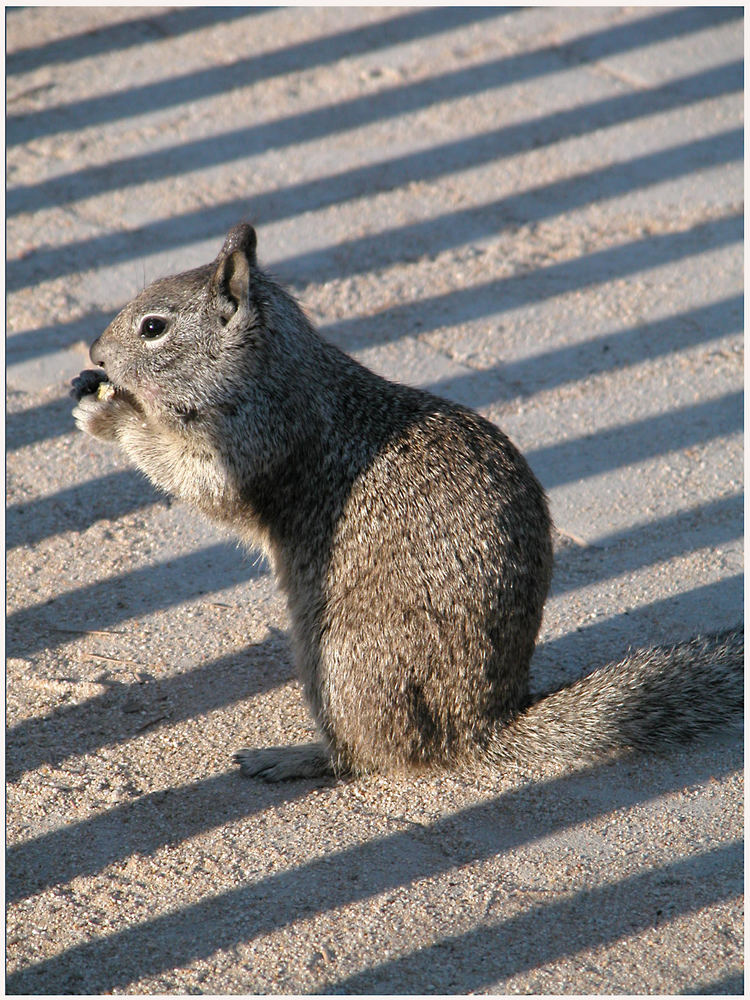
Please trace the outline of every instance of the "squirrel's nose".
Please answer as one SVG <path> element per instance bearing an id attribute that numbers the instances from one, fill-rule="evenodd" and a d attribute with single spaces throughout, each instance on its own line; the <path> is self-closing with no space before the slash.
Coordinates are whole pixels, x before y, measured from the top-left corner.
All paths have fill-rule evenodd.
<path id="1" fill-rule="evenodd" d="M 99 367 L 105 368 L 105 362 L 101 344 L 101 337 L 95 340 L 92 344 L 89 352 L 92 362 Z"/>

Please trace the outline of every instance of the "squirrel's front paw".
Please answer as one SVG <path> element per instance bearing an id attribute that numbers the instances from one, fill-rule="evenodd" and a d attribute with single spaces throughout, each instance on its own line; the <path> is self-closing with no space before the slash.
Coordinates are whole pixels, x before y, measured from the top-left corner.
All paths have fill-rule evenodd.
<path id="1" fill-rule="evenodd" d="M 73 414 L 77 427 L 82 431 L 93 436 L 106 441 L 111 441 L 115 439 L 117 421 L 111 402 L 97 399 L 95 395 L 88 394 L 83 396 L 73 410 Z"/>
<path id="2" fill-rule="evenodd" d="M 126 395 L 107 382 L 103 382 L 98 386 L 95 394 L 89 393 L 82 396 L 73 411 L 73 416 L 79 429 L 88 434 L 105 441 L 116 441 L 118 429 L 137 416 L 137 409 Z"/>

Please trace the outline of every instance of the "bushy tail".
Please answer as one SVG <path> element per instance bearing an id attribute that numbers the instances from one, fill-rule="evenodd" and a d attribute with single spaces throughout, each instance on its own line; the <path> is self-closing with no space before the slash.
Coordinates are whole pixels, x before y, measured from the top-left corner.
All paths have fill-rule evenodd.
<path id="1" fill-rule="evenodd" d="M 565 687 L 543 695 L 515 719 L 497 730 L 485 748 L 485 758 L 494 763 L 536 764 L 550 759 L 565 762 L 596 759 L 614 751 L 651 750 L 686 741 L 708 730 L 735 722 L 742 712 L 744 680 L 744 626 L 672 646 L 638 650 L 621 661 L 611 663 Z"/>

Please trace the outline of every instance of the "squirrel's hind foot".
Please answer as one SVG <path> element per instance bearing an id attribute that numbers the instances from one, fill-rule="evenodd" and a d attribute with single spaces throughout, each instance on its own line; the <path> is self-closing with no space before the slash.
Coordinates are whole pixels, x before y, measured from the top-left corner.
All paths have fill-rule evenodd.
<path id="1" fill-rule="evenodd" d="M 240 765 L 241 773 L 247 777 L 256 777 L 268 782 L 274 782 L 294 779 L 332 776 L 336 774 L 331 756 L 327 749 L 320 743 L 311 743 L 295 746 L 284 746 L 261 749 L 242 749 L 234 754 L 233 760 Z"/>

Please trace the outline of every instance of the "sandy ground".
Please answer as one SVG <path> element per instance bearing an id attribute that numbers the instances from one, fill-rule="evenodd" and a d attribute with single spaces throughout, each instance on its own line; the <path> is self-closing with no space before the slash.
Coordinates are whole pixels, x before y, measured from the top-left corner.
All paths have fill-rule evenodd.
<path id="1" fill-rule="evenodd" d="M 532 671 L 536 689 L 575 676 L 636 645 L 684 638 L 742 620 L 743 8 L 289 8 L 11 8 L 7 13 L 7 899 L 8 993 L 65 993 L 742 993 L 742 744 L 736 731 L 676 753 L 565 771 L 555 765 L 468 777 L 460 774 L 268 785 L 242 778 L 230 762 L 234 748 L 301 741 L 312 731 L 290 660 L 285 606 L 264 564 L 152 489 L 115 452 L 74 432 L 66 384 L 86 363 L 87 347 L 119 307 L 152 278 L 213 259 L 229 226 L 246 217 L 258 226 L 261 259 L 294 291 L 326 335 L 376 370 L 476 406 L 520 444 L 549 493 L 557 528 L 557 571 Z"/>

